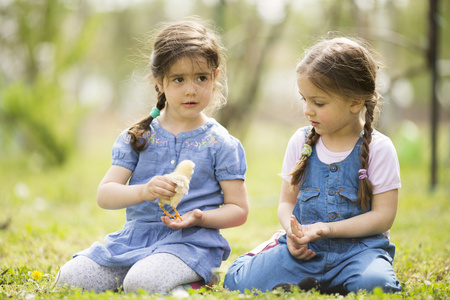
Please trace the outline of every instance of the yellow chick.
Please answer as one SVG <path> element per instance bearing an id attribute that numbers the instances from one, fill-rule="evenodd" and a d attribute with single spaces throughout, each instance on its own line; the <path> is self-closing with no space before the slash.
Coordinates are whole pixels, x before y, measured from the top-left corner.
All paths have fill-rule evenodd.
<path id="1" fill-rule="evenodd" d="M 177 206 L 181 200 L 183 195 L 188 194 L 191 177 L 194 172 L 195 163 L 190 160 L 182 160 L 177 166 L 173 172 L 164 176 L 168 177 L 174 183 L 178 186 L 175 188 L 176 194 L 169 199 L 159 199 L 158 203 L 161 208 L 164 212 L 164 214 L 175 219 L 179 217 L 182 222 L 182 219 L 176 209 Z M 171 206 L 175 213 L 175 216 L 170 214 L 164 207 L 165 203 Z"/>

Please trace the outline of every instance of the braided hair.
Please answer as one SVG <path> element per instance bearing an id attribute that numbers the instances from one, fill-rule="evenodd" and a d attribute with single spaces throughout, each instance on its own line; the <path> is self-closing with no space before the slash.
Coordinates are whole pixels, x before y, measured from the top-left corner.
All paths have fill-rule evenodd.
<path id="1" fill-rule="evenodd" d="M 195 60 L 201 57 L 205 58 L 213 74 L 220 67 L 221 71 L 215 81 L 214 91 L 210 109 L 218 109 L 226 104 L 226 91 L 227 93 L 225 62 L 224 57 L 224 49 L 218 34 L 204 25 L 198 20 L 187 20 L 168 24 L 163 24 L 163 28 L 156 36 L 154 40 L 153 49 L 150 59 L 151 77 L 157 81 L 162 82 L 164 78 L 168 73 L 173 64 L 183 57 L 189 57 Z M 128 129 L 128 133 L 130 137 L 130 144 L 135 151 L 144 151 L 147 147 L 147 137 L 150 132 L 150 125 L 154 118 L 153 116 L 146 116 Z M 166 94 L 160 90 L 155 82 L 155 88 L 157 96 L 156 108 L 161 111 L 166 107 Z"/>
<path id="2" fill-rule="evenodd" d="M 369 146 L 372 140 L 373 124 L 378 103 L 381 98 L 376 89 L 376 76 L 379 64 L 373 57 L 373 53 L 361 43 L 345 38 L 339 37 L 320 42 L 307 51 L 304 57 L 299 63 L 296 70 L 298 75 L 305 76 L 317 87 L 324 91 L 331 92 L 344 95 L 350 99 L 364 99 L 364 128 L 362 137 L 363 141 L 361 148 L 360 168 L 367 170 L 369 158 Z M 371 202 L 373 193 L 373 186 L 366 176 L 360 176 L 357 204 L 365 211 Z M 307 155 L 302 155 L 291 172 L 291 183 L 293 187 L 298 186 L 303 182 L 309 159 Z M 306 144 L 313 147 L 320 138 L 313 127 L 306 140 Z"/>

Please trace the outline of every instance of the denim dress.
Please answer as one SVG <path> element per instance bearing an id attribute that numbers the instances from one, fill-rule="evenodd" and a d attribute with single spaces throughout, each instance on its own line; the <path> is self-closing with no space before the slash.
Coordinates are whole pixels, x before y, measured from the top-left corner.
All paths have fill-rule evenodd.
<path id="1" fill-rule="evenodd" d="M 298 283 L 309 276 L 318 280 L 325 291 L 345 293 L 364 289 L 369 291 L 378 286 L 382 287 L 384 291 L 400 291 L 400 286 L 392 267 L 395 248 L 381 233 L 373 236 L 349 239 L 343 238 L 324 239 L 309 243 L 309 248 L 315 252 L 316 256 L 310 260 L 300 260 L 293 257 L 288 250 L 286 242 L 286 235 L 279 238 L 279 245 L 271 249 L 253 256 L 246 255 L 239 257 L 229 269 L 224 282 L 224 286 L 231 290 L 238 290 L 242 292 L 255 288 L 262 291 L 270 290 L 279 283 Z M 304 225 L 320 222 L 334 222 L 350 218 L 363 213 L 361 208 L 357 206 L 357 198 L 359 182 L 358 176 L 362 139 L 360 138 L 351 152 L 345 159 L 337 163 L 329 164 L 321 163 L 314 148 L 308 162 L 306 178 L 299 191 L 293 213 L 299 222 Z"/>
<path id="2" fill-rule="evenodd" d="M 219 182 L 224 180 L 245 179 L 246 163 L 244 150 L 239 140 L 230 135 L 227 130 L 213 119 L 193 131 L 181 133 L 175 136 L 160 126 L 156 118 L 151 125 L 151 130 L 146 136 L 148 148 L 141 152 L 134 151 L 129 144 L 129 137 L 125 131 L 119 137 L 113 147 L 111 164 L 125 167 L 133 172 L 128 185 L 147 183 L 152 177 L 172 173 L 179 162 L 188 158 L 196 164 L 190 183 L 189 193 L 183 197 L 176 209 L 181 215 L 197 208 L 203 211 L 215 209 L 223 205 L 223 195 Z M 131 266 L 139 260 L 156 253 L 169 253 L 177 256 L 202 277 L 207 284 L 212 280 L 211 270 L 220 266 L 222 261 L 227 259 L 231 250 L 228 243 L 219 230 L 199 227 L 192 227 L 179 230 L 174 230 L 164 225 L 160 219 L 163 213 L 156 199 L 131 206 L 126 209 L 126 222 L 123 229 L 105 236 L 105 244 L 96 242 L 89 248 L 74 255 L 83 255 L 106 267 Z M 174 213 L 170 207 L 166 206 L 169 212 Z"/>

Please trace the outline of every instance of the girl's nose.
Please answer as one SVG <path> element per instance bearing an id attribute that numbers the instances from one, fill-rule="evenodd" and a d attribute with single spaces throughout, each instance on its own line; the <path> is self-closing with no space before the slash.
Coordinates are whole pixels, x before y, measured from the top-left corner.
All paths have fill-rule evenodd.
<path id="1" fill-rule="evenodd" d="M 311 105 L 306 101 L 304 101 L 303 104 L 303 110 L 304 114 L 308 116 L 309 115 L 313 115 L 314 113 L 312 109 L 311 110 Z"/>
<path id="2" fill-rule="evenodd" d="M 190 81 L 187 83 L 186 90 L 186 95 L 188 96 L 192 96 L 196 95 L 197 87 L 195 82 L 194 81 Z"/>

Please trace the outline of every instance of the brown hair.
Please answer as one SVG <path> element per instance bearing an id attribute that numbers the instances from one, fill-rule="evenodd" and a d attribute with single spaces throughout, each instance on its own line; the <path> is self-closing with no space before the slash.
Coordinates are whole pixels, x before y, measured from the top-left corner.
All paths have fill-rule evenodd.
<path id="1" fill-rule="evenodd" d="M 189 57 L 195 60 L 199 57 L 205 58 L 215 77 L 216 71 L 220 66 L 219 78 L 216 78 L 213 96 L 209 109 L 211 110 L 220 108 L 226 104 L 226 94 L 227 90 L 226 79 L 226 70 L 224 56 L 224 48 L 218 35 L 214 30 L 209 29 L 198 20 L 188 20 L 167 24 L 162 24 L 163 27 L 155 37 L 153 45 L 153 51 L 150 57 L 150 62 L 151 76 L 154 80 L 162 82 L 173 64 L 183 57 Z M 148 147 L 146 137 L 150 130 L 150 125 L 153 120 L 153 116 L 147 116 L 142 119 L 130 127 L 128 131 L 132 148 L 137 151 L 143 151 Z M 160 111 L 164 109 L 166 104 L 166 97 L 164 93 L 160 91 L 155 81 L 155 89 L 157 93 L 157 99 L 156 106 Z"/>
<path id="2" fill-rule="evenodd" d="M 372 125 L 380 96 L 376 90 L 376 77 L 377 71 L 380 65 L 373 57 L 373 53 L 368 48 L 357 42 L 346 38 L 341 37 L 322 41 L 311 48 L 297 66 L 296 70 L 298 75 L 307 76 L 312 83 L 323 91 L 336 93 L 340 95 L 344 95 L 351 99 L 364 99 L 365 115 L 365 120 L 363 136 L 363 142 L 361 147 L 360 166 L 361 169 L 367 169 L 369 157 L 369 146 L 371 142 L 373 129 Z M 371 183 L 368 178 L 360 179 L 358 194 L 358 206 L 359 204 L 364 212 L 372 200 L 372 194 L 373 188 Z M 296 186 L 302 183 L 305 175 L 308 160 L 308 156 L 302 156 L 297 162 L 292 171 L 291 185 Z M 314 147 L 319 137 L 313 127 L 306 140 L 306 144 Z"/>

